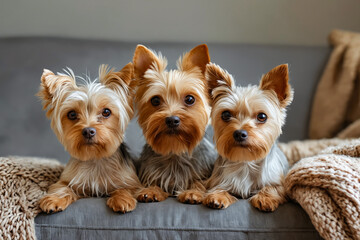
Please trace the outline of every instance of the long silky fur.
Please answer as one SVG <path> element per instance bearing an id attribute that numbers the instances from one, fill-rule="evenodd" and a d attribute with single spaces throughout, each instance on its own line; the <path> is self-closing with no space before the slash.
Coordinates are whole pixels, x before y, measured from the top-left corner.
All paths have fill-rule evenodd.
<path id="1" fill-rule="evenodd" d="M 143 188 L 136 174 L 136 170 L 133 163 L 133 159 L 129 153 L 123 141 L 126 128 L 133 115 L 132 98 L 133 92 L 126 82 L 131 80 L 131 64 L 123 68 L 129 70 L 124 72 L 117 72 L 105 65 L 99 66 L 99 79 L 91 80 L 89 76 L 81 77 L 76 77 L 73 71 L 69 68 L 56 75 L 49 70 L 45 70 L 41 80 L 41 86 L 38 95 L 43 101 L 44 108 L 47 112 L 47 116 L 51 119 L 51 126 L 60 141 L 69 152 L 71 157 L 62 174 L 58 184 L 50 188 L 49 194 L 63 197 L 73 193 L 80 197 L 95 196 L 109 196 L 111 192 L 120 188 L 133 189 Z M 97 127 L 96 146 L 84 150 L 81 130 L 89 125 Z M 107 121 L 107 125 L 98 113 L 99 107 L 105 102 L 112 107 L 112 116 Z M 68 123 L 64 120 L 68 111 L 75 109 L 83 115 L 75 122 Z M 130 74 L 127 78 L 121 79 L 119 73 Z M 81 84 L 76 84 L 76 80 L 82 80 Z"/>
<path id="2" fill-rule="evenodd" d="M 72 157 L 68 163 L 62 174 L 61 179 L 63 182 L 67 182 L 69 186 L 75 194 L 83 197 L 94 196 L 100 197 L 101 196 L 108 196 L 113 191 L 120 188 L 135 188 L 140 186 L 135 173 L 136 171 L 133 162 L 133 158 L 129 153 L 125 144 L 122 144 L 116 152 L 111 156 L 107 158 L 86 161 L 82 161 Z M 52 194 L 63 197 L 62 192 L 53 192 Z"/>
<path id="3" fill-rule="evenodd" d="M 196 181 L 202 181 L 208 178 L 211 174 L 213 165 L 213 161 L 216 157 L 216 152 L 212 144 L 208 140 L 204 138 L 198 146 L 194 150 L 192 155 L 186 154 L 186 153 L 179 155 L 172 154 L 163 156 L 154 152 L 149 145 L 145 145 L 142 153 L 139 159 L 141 163 L 139 174 L 140 181 L 147 187 L 156 185 L 163 189 L 167 193 L 176 195 L 177 193 L 191 188 Z"/>
<path id="4" fill-rule="evenodd" d="M 289 167 L 287 159 L 281 150 L 280 150 L 275 143 L 271 149 L 268 155 L 263 159 L 255 161 L 245 162 L 236 162 L 228 160 L 220 156 L 215 163 L 214 170 L 211 177 L 206 184 L 209 193 L 219 191 L 227 191 L 236 196 L 243 198 L 247 198 L 257 193 L 261 189 L 266 186 L 273 185 L 280 185 L 283 176 L 285 176 Z"/>

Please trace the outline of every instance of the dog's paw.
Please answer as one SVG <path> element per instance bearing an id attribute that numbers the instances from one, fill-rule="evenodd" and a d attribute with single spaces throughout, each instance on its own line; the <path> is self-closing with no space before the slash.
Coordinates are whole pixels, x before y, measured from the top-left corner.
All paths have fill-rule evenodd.
<path id="1" fill-rule="evenodd" d="M 251 205 L 258 209 L 262 211 L 268 212 L 272 212 L 276 210 L 281 202 L 280 202 L 278 198 L 274 198 L 268 195 L 261 192 L 259 192 L 259 193 L 250 198 L 250 201 Z"/>
<path id="2" fill-rule="evenodd" d="M 65 196 L 67 197 L 61 197 L 61 198 L 55 195 L 45 195 L 40 201 L 40 208 L 41 208 L 43 212 L 49 213 L 53 213 L 62 211 L 66 209 L 71 203 L 71 197 Z"/>
<path id="3" fill-rule="evenodd" d="M 203 204 L 211 208 L 218 209 L 224 209 L 228 207 L 234 202 L 236 201 L 235 198 L 236 197 L 231 196 L 229 193 L 224 191 L 225 192 L 212 193 L 208 194 L 203 201 Z"/>
<path id="4" fill-rule="evenodd" d="M 125 213 L 133 211 L 136 207 L 136 204 L 137 202 L 135 198 L 131 196 L 127 196 L 116 195 L 112 196 L 107 200 L 107 204 L 114 212 L 118 212 Z"/>
<path id="5" fill-rule="evenodd" d="M 150 186 L 152 187 L 145 188 L 140 191 L 138 195 L 137 200 L 140 202 L 147 202 L 145 203 L 153 202 L 157 202 L 164 201 L 168 196 L 168 194 L 166 193 L 160 188 L 156 186 Z"/>
<path id="6" fill-rule="evenodd" d="M 195 189 L 190 189 L 192 190 L 187 190 L 183 192 L 180 193 L 177 197 L 180 202 L 188 204 L 201 204 L 201 201 L 202 203 L 204 193 L 200 191 Z"/>

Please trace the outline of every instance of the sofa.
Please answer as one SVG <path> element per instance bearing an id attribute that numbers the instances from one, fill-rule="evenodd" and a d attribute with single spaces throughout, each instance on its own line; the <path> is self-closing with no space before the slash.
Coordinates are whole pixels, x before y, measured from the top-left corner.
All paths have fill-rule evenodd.
<path id="1" fill-rule="evenodd" d="M 37 239 L 204 239 L 321 239 L 304 210 L 297 203 L 291 202 L 281 205 L 274 213 L 263 213 L 252 207 L 246 199 L 242 199 L 224 210 L 213 210 L 201 205 L 188 205 L 177 202 L 176 198 L 171 197 L 162 202 L 152 203 L 139 203 L 133 212 L 125 214 L 116 213 L 106 206 L 106 198 L 90 198 L 82 199 L 70 205 L 65 211 L 50 215 L 41 213 L 34 219 Z M 76 75 L 87 74 L 93 79 L 97 77 L 98 66 L 103 63 L 120 68 L 132 60 L 132 54 L 138 42 L 124 42 L 32 37 L 0 38 L 0 156 L 15 155 L 54 158 L 66 165 L 69 157 L 50 128 L 50 122 L 46 118 L 39 99 L 35 95 L 38 90 L 43 67 L 56 72 L 66 67 L 72 68 Z M 331 51 L 330 47 L 290 46 L 235 44 L 208 44 L 211 60 L 229 71 L 240 85 L 257 84 L 263 74 L 279 64 L 288 63 L 290 71 L 290 82 L 295 91 L 294 100 L 288 110 L 288 117 L 279 141 L 286 142 L 291 140 L 307 138 L 308 124 L 312 100 L 318 81 Z M 141 43 L 157 51 L 161 51 L 169 60 L 169 68 L 173 68 L 179 55 L 200 43 Z M 126 141 L 133 153 L 138 156 L 145 141 L 134 117 L 127 130 Z M 212 131 L 210 126 L 206 134 L 207 138 L 212 139 Z"/>

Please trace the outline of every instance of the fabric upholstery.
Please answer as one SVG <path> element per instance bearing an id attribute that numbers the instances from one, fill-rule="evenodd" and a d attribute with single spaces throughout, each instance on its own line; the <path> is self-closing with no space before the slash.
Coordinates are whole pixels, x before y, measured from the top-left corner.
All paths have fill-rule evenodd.
<path id="1" fill-rule="evenodd" d="M 123 215 L 112 212 L 106 205 L 106 199 L 97 198 L 80 199 L 63 212 L 51 215 L 41 214 L 35 219 L 36 234 L 39 239 L 126 239 L 130 237 L 137 239 L 290 239 L 320 239 L 305 212 L 297 204 L 287 203 L 273 213 L 262 213 L 255 209 L 245 200 L 241 200 L 227 209 L 218 211 L 201 206 L 184 205 L 171 198 L 161 203 L 139 204 L 134 212 Z M 41 108 L 41 103 L 35 96 L 40 84 L 40 77 L 44 67 L 56 72 L 68 66 L 72 68 L 77 76 L 87 72 L 92 78 L 96 78 L 99 64 L 106 63 L 119 69 L 130 61 L 137 43 L 80 40 L 51 38 L 0 38 L 0 156 L 13 155 L 21 155 L 56 158 L 63 163 L 67 162 L 69 157 L 50 128 L 50 124 Z M 235 78 L 238 85 L 257 84 L 262 75 L 279 64 L 289 63 L 290 73 L 290 82 L 295 90 L 294 101 L 289 109 L 287 120 L 280 141 L 286 141 L 306 138 L 308 122 L 313 93 L 330 51 L 328 47 L 274 46 L 230 44 L 208 44 L 212 61 L 227 69 Z M 141 43 L 157 51 L 161 51 L 169 60 L 169 68 L 173 68 L 178 57 L 199 43 Z M 128 129 L 126 141 L 132 151 L 137 155 L 145 142 L 134 118 Z M 211 140 L 211 128 L 206 136 Z"/>
<path id="2" fill-rule="evenodd" d="M 50 215 L 40 214 L 35 220 L 35 228 L 38 239 L 74 239 L 75 235 L 79 239 L 196 239 L 263 239 L 266 235 L 266 239 L 320 239 L 305 212 L 294 203 L 289 203 L 279 207 L 274 213 L 266 213 L 260 212 L 251 206 L 247 200 L 241 200 L 224 210 L 213 210 L 201 205 L 190 205 L 179 203 L 174 197 L 159 203 L 139 203 L 134 212 L 125 214 L 114 213 L 111 209 L 106 206 L 106 199 L 96 198 L 80 199 L 63 212 Z"/>

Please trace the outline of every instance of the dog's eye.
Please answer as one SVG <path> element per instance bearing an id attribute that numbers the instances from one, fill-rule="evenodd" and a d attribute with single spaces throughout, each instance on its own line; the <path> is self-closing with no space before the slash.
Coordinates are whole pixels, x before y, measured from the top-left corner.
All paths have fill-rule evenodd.
<path id="1" fill-rule="evenodd" d="M 111 113 L 111 110 L 107 108 L 105 108 L 104 110 L 103 108 L 102 116 L 106 118 L 110 117 Z"/>
<path id="2" fill-rule="evenodd" d="M 72 120 L 76 120 L 77 118 L 77 113 L 73 110 L 71 111 L 69 111 L 67 115 L 68 119 Z"/>
<path id="3" fill-rule="evenodd" d="M 185 103 L 190 106 L 194 104 L 195 100 L 195 99 L 196 98 L 191 95 L 187 95 L 184 100 Z"/>
<path id="4" fill-rule="evenodd" d="M 266 122 L 267 118 L 267 115 L 264 113 L 259 113 L 257 116 L 257 120 L 262 123 Z"/>
<path id="5" fill-rule="evenodd" d="M 232 116 L 230 112 L 228 111 L 224 111 L 221 115 L 222 120 L 226 122 L 230 120 Z"/>
<path id="6" fill-rule="evenodd" d="M 160 97 L 156 96 L 152 98 L 151 99 L 151 104 L 154 106 L 159 106 L 161 102 Z"/>

